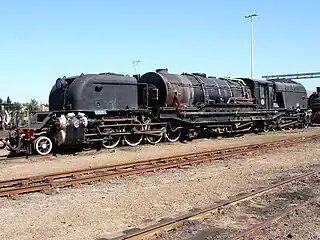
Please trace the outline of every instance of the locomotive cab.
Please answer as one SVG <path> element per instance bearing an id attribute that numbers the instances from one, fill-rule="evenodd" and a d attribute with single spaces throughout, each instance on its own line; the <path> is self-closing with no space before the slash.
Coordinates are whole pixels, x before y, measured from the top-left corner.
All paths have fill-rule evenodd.
<path id="1" fill-rule="evenodd" d="M 246 78 L 239 78 L 242 79 L 252 90 L 254 99 L 255 99 L 256 108 L 259 109 L 269 109 L 273 107 L 274 106 L 273 99 L 274 92 L 273 89 L 273 85 L 271 82 L 263 80 L 252 79 Z"/>

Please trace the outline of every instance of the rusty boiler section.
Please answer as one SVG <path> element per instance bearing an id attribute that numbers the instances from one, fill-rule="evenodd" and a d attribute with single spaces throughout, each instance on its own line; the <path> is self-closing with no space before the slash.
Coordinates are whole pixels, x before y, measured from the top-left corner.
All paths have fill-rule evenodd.
<path id="1" fill-rule="evenodd" d="M 150 72 L 143 75 L 139 80 L 139 84 L 148 84 L 149 90 L 144 89 L 144 91 L 144 92 L 149 91 L 148 106 L 157 106 L 158 107 L 163 106 L 173 107 L 171 106 L 179 106 L 184 107 L 192 105 L 193 94 L 194 95 L 193 87 L 190 81 L 186 76 L 173 74 L 168 73 L 168 69 L 157 69 L 156 72 Z M 158 95 L 150 94 L 153 85 L 157 90 Z M 143 91 L 140 91 L 141 94 Z M 138 104 L 141 105 L 141 103 Z"/>
<path id="2" fill-rule="evenodd" d="M 227 79 L 212 77 L 208 77 L 203 73 L 195 73 L 189 74 L 185 73 L 181 74 L 172 74 L 168 73 L 168 69 L 157 69 L 156 72 L 150 72 L 143 75 L 139 80 L 140 83 L 147 84 L 149 88 L 154 88 L 154 91 L 158 90 L 157 94 L 153 93 L 151 89 L 148 90 L 144 89 L 145 96 L 147 96 L 148 106 L 159 107 L 167 106 L 168 107 L 182 107 L 197 106 L 202 104 L 219 103 L 228 103 L 232 100 L 237 100 L 242 99 L 248 100 L 248 103 L 252 104 L 250 89 L 241 79 Z"/>

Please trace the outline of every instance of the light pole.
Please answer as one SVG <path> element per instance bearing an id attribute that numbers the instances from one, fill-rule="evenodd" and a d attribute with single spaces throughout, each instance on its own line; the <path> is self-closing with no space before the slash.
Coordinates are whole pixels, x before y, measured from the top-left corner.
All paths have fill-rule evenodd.
<path id="1" fill-rule="evenodd" d="M 253 17 L 257 17 L 259 15 L 256 13 L 252 14 L 250 14 L 245 16 L 245 18 L 250 18 L 251 24 L 251 58 L 250 62 L 251 66 L 251 77 L 252 79 L 254 74 L 253 65 Z"/>
<path id="2" fill-rule="evenodd" d="M 137 74 L 137 67 L 140 62 L 141 64 L 141 61 L 139 60 L 133 60 L 133 65 L 135 74 Z"/>

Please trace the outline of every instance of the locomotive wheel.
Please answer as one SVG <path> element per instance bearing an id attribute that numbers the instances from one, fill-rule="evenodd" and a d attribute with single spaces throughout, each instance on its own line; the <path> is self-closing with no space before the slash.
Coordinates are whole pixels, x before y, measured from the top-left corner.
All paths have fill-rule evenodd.
<path id="1" fill-rule="evenodd" d="M 175 120 L 173 121 L 171 121 L 167 126 L 165 136 L 168 141 L 173 142 L 174 142 L 178 141 L 181 135 L 181 130 L 180 126 L 181 126 L 179 122 Z"/>
<path id="2" fill-rule="evenodd" d="M 156 144 L 158 143 L 162 140 L 163 136 L 163 134 L 160 135 L 160 136 L 156 134 L 146 134 L 145 136 L 148 142 L 152 144 Z M 161 122 L 157 119 L 148 119 L 145 124 L 146 124 L 146 127 L 145 127 L 147 131 L 154 130 L 159 130 L 157 129 L 159 125 L 150 125 L 150 123 L 159 123 Z"/>
<path id="3" fill-rule="evenodd" d="M 136 120 L 132 122 L 134 123 L 132 124 L 140 124 L 137 126 L 126 126 L 125 129 L 126 133 L 127 132 L 134 132 L 132 133 L 128 135 L 124 135 L 124 140 L 128 145 L 133 147 L 139 145 L 141 142 L 143 138 L 143 134 L 139 133 L 137 134 L 133 133 L 136 131 L 143 131 L 143 126 L 140 121 Z"/>
<path id="4" fill-rule="evenodd" d="M 121 139 L 121 136 L 111 136 L 111 138 L 105 139 L 102 141 L 102 145 L 104 148 L 111 149 L 117 146 L 119 143 Z M 110 128 L 106 129 L 109 133 L 112 133 L 117 132 L 113 129 Z"/>
<path id="5" fill-rule="evenodd" d="M 268 131 L 269 133 L 270 127 L 269 125 L 268 125 L 264 125 L 263 130 L 263 131 L 267 133 Z"/>
<path id="6" fill-rule="evenodd" d="M 52 149 L 53 145 L 51 140 L 48 137 L 44 136 L 39 136 L 34 142 L 34 147 L 37 153 L 41 155 L 46 155 L 50 153 Z"/>
<path id="7" fill-rule="evenodd" d="M 82 147 L 82 151 L 89 151 L 93 148 L 87 145 L 83 145 Z"/>
<path id="8" fill-rule="evenodd" d="M 279 119 L 278 125 L 278 129 L 282 131 L 286 130 L 284 129 L 286 128 L 282 126 L 285 124 L 285 120 L 281 118 L 282 119 Z"/>

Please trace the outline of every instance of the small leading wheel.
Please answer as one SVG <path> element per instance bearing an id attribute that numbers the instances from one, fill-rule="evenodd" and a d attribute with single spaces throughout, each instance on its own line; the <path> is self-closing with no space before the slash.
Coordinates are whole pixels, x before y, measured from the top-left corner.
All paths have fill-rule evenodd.
<path id="1" fill-rule="evenodd" d="M 126 132 L 130 132 L 130 134 L 126 135 L 124 135 L 124 141 L 130 146 L 136 146 L 140 144 L 143 138 L 143 134 L 139 133 L 134 133 L 136 132 L 143 131 L 143 126 L 140 121 L 134 119 L 133 124 L 137 124 L 133 126 L 126 126 L 125 129 Z"/>
<path id="2" fill-rule="evenodd" d="M 35 140 L 34 145 L 36 152 L 41 155 L 46 155 L 50 153 L 52 149 L 53 145 L 51 139 L 45 136 L 40 136 Z"/>

